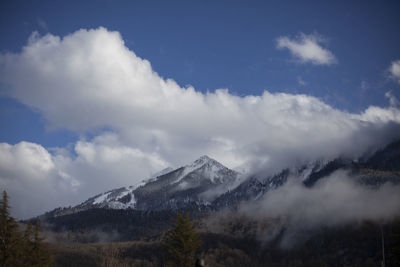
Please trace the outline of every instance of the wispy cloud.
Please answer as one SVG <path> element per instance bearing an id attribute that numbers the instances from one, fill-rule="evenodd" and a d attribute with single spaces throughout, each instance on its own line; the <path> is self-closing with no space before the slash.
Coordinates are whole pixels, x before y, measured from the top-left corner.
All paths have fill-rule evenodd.
<path id="1" fill-rule="evenodd" d="M 307 82 L 303 80 L 304 79 L 300 76 L 298 76 L 297 79 L 299 86 L 306 86 L 307 84 Z"/>
<path id="2" fill-rule="evenodd" d="M 285 235 L 282 240 L 281 246 L 291 246 L 295 241 L 297 231 L 304 233 L 313 228 L 323 226 L 334 226 L 365 221 L 373 221 L 381 223 L 385 221 L 389 221 L 397 217 L 400 211 L 400 186 L 390 183 L 386 183 L 380 187 L 373 189 L 361 184 L 346 171 L 340 170 L 335 172 L 325 179 L 319 180 L 314 187 L 310 188 L 305 187 L 300 179 L 290 178 L 287 183 L 275 190 L 267 192 L 259 201 L 243 204 L 239 210 L 243 214 L 261 221 L 273 219 L 278 223 L 274 226 L 281 229 L 285 229 Z M 276 234 L 283 232 L 275 230 Z M 270 232 L 266 233 L 260 233 L 261 236 Z"/>
<path id="3" fill-rule="evenodd" d="M 311 63 L 317 65 L 330 65 L 338 62 L 332 52 L 327 49 L 322 47 L 322 44 L 327 41 L 320 35 L 314 34 L 307 35 L 301 32 L 300 35 L 292 39 L 286 36 L 279 37 L 277 40 L 277 48 L 282 49 L 286 48 L 290 51 L 292 55 L 302 63 Z"/>
<path id="4" fill-rule="evenodd" d="M 394 94 L 390 91 L 389 91 L 385 93 L 385 97 L 388 99 L 389 99 L 390 106 L 395 107 L 397 106 L 399 102 L 398 101 Z"/>
<path id="5" fill-rule="evenodd" d="M 398 61 L 393 61 L 389 69 L 390 74 L 391 78 L 392 78 L 398 82 L 400 85 L 400 60 L 396 60 Z"/>
<path id="6" fill-rule="evenodd" d="M 362 92 L 363 92 L 367 91 L 370 87 L 371 86 L 367 83 L 369 82 L 363 81 L 362 81 L 360 85 L 360 88 Z"/>
<path id="7" fill-rule="evenodd" d="M 48 30 L 48 26 L 46 22 L 42 18 L 38 17 L 37 20 L 38 25 L 44 30 L 46 31 Z"/>
<path id="8" fill-rule="evenodd" d="M 368 220 L 391 219 L 398 215 L 400 210 L 400 186 L 387 183 L 378 188 L 371 189 L 364 185 L 358 183 L 356 179 L 351 177 L 347 171 L 339 170 L 324 179 L 319 180 L 317 184 L 311 188 L 305 187 L 300 180 L 292 178 L 283 186 L 273 191 L 268 192 L 260 201 L 254 204 L 244 204 L 242 207 L 243 211 L 252 211 L 247 207 L 252 206 L 256 212 L 252 215 L 263 217 L 280 217 L 289 216 L 291 221 L 294 225 L 312 226 L 316 224 L 334 225 L 357 221 Z"/>

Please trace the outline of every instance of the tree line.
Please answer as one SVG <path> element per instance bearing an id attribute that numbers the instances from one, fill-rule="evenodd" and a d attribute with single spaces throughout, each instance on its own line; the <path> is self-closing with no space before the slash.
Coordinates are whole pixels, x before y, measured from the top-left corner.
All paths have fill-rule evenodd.
<path id="1" fill-rule="evenodd" d="M 53 260 L 49 250 L 40 235 L 40 222 L 38 219 L 35 225 L 27 224 L 23 231 L 23 225 L 19 224 L 10 214 L 10 209 L 7 192 L 3 190 L 3 196 L 0 202 L 0 267 L 18 267 L 33 266 L 41 267 L 52 266 Z"/>

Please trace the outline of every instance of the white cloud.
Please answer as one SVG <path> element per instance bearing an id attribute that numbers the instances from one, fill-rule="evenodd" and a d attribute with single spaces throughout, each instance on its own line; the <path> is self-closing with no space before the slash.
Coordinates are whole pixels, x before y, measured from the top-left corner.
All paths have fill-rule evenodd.
<path id="1" fill-rule="evenodd" d="M 315 186 L 311 188 L 305 187 L 300 180 L 291 177 L 286 184 L 276 190 L 266 193 L 260 201 L 243 204 L 239 210 L 241 213 L 261 221 L 266 220 L 276 222 L 276 225 L 269 225 L 279 229 L 273 229 L 275 234 L 284 232 L 281 245 L 286 247 L 293 245 L 299 235 L 303 237 L 307 230 L 314 229 L 315 227 L 345 225 L 351 223 L 353 224 L 365 221 L 372 221 L 380 223 L 389 221 L 395 219 L 400 213 L 400 185 L 394 185 L 390 183 L 386 183 L 379 188 L 371 188 L 361 185 L 349 176 L 347 172 L 341 170 L 336 172 L 324 179 L 319 180 Z M 267 232 L 260 232 L 258 236 L 266 238 L 271 238 L 271 229 L 267 227 Z"/>
<path id="2" fill-rule="evenodd" d="M 80 30 L 62 38 L 48 34 L 41 37 L 35 32 L 20 53 L 0 54 L 0 81 L 5 94 L 40 112 L 46 120 L 49 127 L 67 129 L 84 135 L 100 130 L 100 135 L 90 140 L 82 139 L 76 143 L 70 156 L 64 149 L 55 150 L 49 161 L 52 171 L 51 179 L 60 180 L 64 177 L 70 177 L 77 185 L 75 190 L 84 198 L 96 193 L 120 186 L 132 184 L 169 165 L 180 166 L 204 154 L 215 158 L 231 168 L 246 162 L 262 162 L 264 167 L 272 171 L 296 160 L 304 161 L 321 157 L 328 158 L 343 154 L 353 157 L 360 155 L 367 149 L 382 146 L 397 136 L 400 119 L 400 110 L 393 106 L 386 108 L 370 107 L 360 114 L 352 114 L 335 109 L 313 96 L 265 92 L 261 95 L 240 97 L 230 94 L 227 89 L 219 89 L 214 92 L 202 93 L 191 87 L 182 88 L 172 79 L 164 79 L 154 72 L 149 62 L 140 58 L 126 47 L 119 33 L 100 28 L 95 30 Z M 1 158 L 5 167 L 31 160 L 25 157 Z M 7 175 L 2 176 L 3 181 L 16 176 L 20 174 L 8 170 Z M 112 133 L 101 132 L 104 128 L 109 129 Z"/>
<path id="3" fill-rule="evenodd" d="M 57 205 L 65 205 L 67 200 L 69 200 L 79 182 L 66 174 L 58 170 L 51 155 L 46 149 L 39 145 L 27 142 L 21 142 L 15 145 L 0 143 L 0 187 L 7 190 L 11 197 L 11 204 L 14 214 L 22 217 L 36 215 L 40 212 L 43 212 Z"/>
<path id="4" fill-rule="evenodd" d="M 392 121 L 397 123 L 400 115 L 400 111 L 397 107 L 393 106 L 392 106 L 388 108 L 384 108 L 373 106 L 371 106 L 364 111 L 360 118 L 361 118 L 366 121 L 371 122 L 377 124 L 375 125 L 384 124 Z M 389 101 L 393 102 L 395 98 L 393 98 Z"/>
<path id="5" fill-rule="evenodd" d="M 116 135 L 107 133 L 97 137 L 90 141 L 78 141 L 75 145 L 74 150 L 76 157 L 61 155 L 57 155 L 55 160 L 59 167 L 71 175 L 79 178 L 85 191 L 91 194 L 95 194 L 108 189 L 136 184 L 145 178 L 149 177 L 154 173 L 169 166 L 168 163 L 162 159 L 155 153 L 146 153 L 136 148 L 129 147 L 120 143 Z"/>
<path id="6" fill-rule="evenodd" d="M 316 34 L 312 34 L 308 35 L 301 33 L 297 38 L 291 39 L 286 36 L 279 37 L 277 40 L 277 48 L 282 49 L 287 48 L 295 58 L 297 58 L 302 63 L 307 63 L 309 62 L 316 65 L 330 65 L 338 62 L 332 52 L 321 46 L 321 43 L 325 43 L 325 39 L 320 36 Z"/>
<path id="7" fill-rule="evenodd" d="M 58 206 L 75 205 L 98 193 L 111 189 L 134 184 L 169 165 L 156 155 L 143 153 L 142 151 L 121 145 L 114 134 L 106 133 L 89 142 L 81 140 L 76 143 L 73 151 L 76 156 L 71 155 L 62 150 L 57 150 L 52 154 L 40 145 L 27 142 L 21 142 L 15 145 L 0 143 L 0 187 L 7 190 L 11 198 L 12 213 L 19 218 L 25 218 L 43 213 Z"/>
<path id="8" fill-rule="evenodd" d="M 254 205 L 246 206 L 241 207 L 246 212 L 256 211 L 252 214 L 256 216 L 274 218 L 287 216 L 292 226 L 299 225 L 312 228 L 315 225 L 334 225 L 366 220 L 388 220 L 392 219 L 400 213 L 400 186 L 395 186 L 389 183 L 385 184 L 378 189 L 372 189 L 357 183 L 344 171 L 337 171 L 328 177 L 320 180 L 313 188 L 307 188 L 299 180 L 293 179 L 283 186 L 273 191 L 267 193 L 262 200 Z"/>
<path id="9" fill-rule="evenodd" d="M 390 106 L 394 107 L 398 105 L 399 102 L 398 101 L 394 94 L 390 91 L 389 91 L 385 93 L 385 97 L 390 100 L 389 101 Z"/>
<path id="10" fill-rule="evenodd" d="M 393 61 L 389 69 L 390 74 L 393 79 L 395 79 L 399 84 L 400 82 L 400 60 L 396 60 L 398 61 Z"/>

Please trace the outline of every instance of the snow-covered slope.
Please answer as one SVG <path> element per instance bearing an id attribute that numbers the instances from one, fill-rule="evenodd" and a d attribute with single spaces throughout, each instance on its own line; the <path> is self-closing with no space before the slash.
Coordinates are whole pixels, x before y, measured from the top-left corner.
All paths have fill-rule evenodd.
<path id="1" fill-rule="evenodd" d="M 190 205 L 208 205 L 211 199 L 216 197 L 212 194 L 204 194 L 209 191 L 225 192 L 231 188 L 239 178 L 239 173 L 229 169 L 213 159 L 207 156 L 203 156 L 190 164 L 174 170 L 170 168 L 165 169 L 149 178 L 133 186 L 120 188 L 108 191 L 90 198 L 86 201 L 72 209 L 76 211 L 94 208 L 126 209 L 130 208 L 134 209 L 147 210 L 174 209 Z"/>
<path id="2" fill-rule="evenodd" d="M 254 201 L 260 198 L 269 191 L 277 188 L 285 184 L 288 179 L 296 179 L 306 187 L 312 187 L 322 179 L 327 179 L 330 175 L 339 170 L 345 170 L 349 178 L 363 186 L 376 188 L 386 183 L 400 184 L 400 141 L 397 141 L 378 151 L 368 159 L 364 160 L 359 159 L 354 161 L 349 159 L 339 157 L 331 160 L 319 160 L 311 162 L 299 167 L 289 167 L 276 174 L 264 176 L 260 175 L 249 176 L 237 187 L 221 195 L 214 200 L 212 204 L 214 209 L 218 209 L 235 206 L 241 202 L 246 201 Z"/>
<path id="3" fill-rule="evenodd" d="M 233 170 L 227 168 L 215 160 L 207 156 L 203 156 L 188 165 L 175 169 L 168 168 L 135 185 L 111 190 L 93 197 L 79 205 L 72 208 L 57 209 L 56 216 L 94 208 L 125 209 L 133 209 L 146 211 L 153 210 L 196 209 L 207 209 L 216 210 L 227 207 L 233 207 L 244 201 L 255 201 L 270 191 L 278 188 L 286 183 L 288 179 L 296 179 L 306 187 L 312 187 L 322 179 L 327 179 L 334 172 L 341 169 L 347 171 L 350 179 L 369 187 L 378 187 L 387 182 L 400 184 L 400 142 L 398 141 L 377 152 L 368 159 L 362 160 L 353 160 L 338 158 L 331 160 L 318 160 L 299 166 L 291 166 L 271 175 L 264 175 L 260 174 L 247 177 Z"/>
<path id="4" fill-rule="evenodd" d="M 134 208 L 136 203 L 134 194 L 134 190 L 141 186 L 142 186 L 146 183 L 141 182 L 133 186 L 125 187 L 108 191 L 108 192 L 103 193 L 89 199 L 79 206 L 91 208 L 92 207 L 104 208 L 121 209 Z"/>
<path id="5" fill-rule="evenodd" d="M 183 167 L 177 169 L 158 178 L 135 190 L 135 194 L 138 200 L 135 208 L 143 210 L 153 209 L 157 210 L 164 209 L 175 209 L 188 207 L 194 205 L 208 205 L 210 202 L 210 196 L 205 193 L 211 190 L 216 190 L 227 191 L 236 181 L 240 177 L 239 173 L 229 169 L 213 159 L 207 156 L 203 156 L 192 163 Z"/>
<path id="6" fill-rule="evenodd" d="M 274 190 L 286 183 L 289 178 L 298 180 L 299 183 L 302 183 L 306 186 L 312 186 L 319 180 L 329 175 L 340 168 L 346 166 L 345 161 L 339 158 L 331 161 L 319 160 L 313 161 L 300 166 L 292 166 L 284 169 L 277 173 L 270 175 L 265 175 L 259 174 L 250 176 L 234 189 L 222 194 L 214 200 L 213 205 L 214 209 L 219 209 L 227 207 L 233 207 L 243 201 L 252 201 L 260 199 L 263 195 L 272 190 Z"/>
<path id="7" fill-rule="evenodd" d="M 237 204 L 242 201 L 255 200 L 259 198 L 269 191 L 277 188 L 285 183 L 289 176 L 296 177 L 306 184 L 313 183 L 320 178 L 320 173 L 327 174 L 326 168 L 331 166 L 332 162 L 315 161 L 300 167 L 293 167 L 289 169 L 285 169 L 278 173 L 270 176 L 262 177 L 249 177 L 245 180 L 243 175 L 227 168 L 215 160 L 206 156 L 202 156 L 190 164 L 174 170 L 170 168 L 161 171 L 150 178 L 139 183 L 133 186 L 111 190 L 93 197 L 81 204 L 79 209 L 97 208 L 125 209 L 129 208 L 143 210 L 152 210 L 175 209 L 184 208 L 192 206 L 208 206 L 214 209 Z"/>
<path id="8" fill-rule="evenodd" d="M 174 169 L 170 167 L 168 167 L 152 175 L 149 179 L 141 181 L 144 183 L 148 182 L 149 181 L 155 181 L 158 177 L 173 171 Z"/>

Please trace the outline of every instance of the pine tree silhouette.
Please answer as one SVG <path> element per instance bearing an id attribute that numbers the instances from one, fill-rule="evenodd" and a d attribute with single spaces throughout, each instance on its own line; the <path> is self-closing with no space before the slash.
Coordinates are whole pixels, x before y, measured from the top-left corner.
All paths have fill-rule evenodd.
<path id="1" fill-rule="evenodd" d="M 40 223 L 38 219 L 34 228 L 28 223 L 23 235 L 18 231 L 18 225 L 14 218 L 10 214 L 10 207 L 8 203 L 8 196 L 5 190 L 2 199 L 0 202 L 0 267 L 15 267 L 24 266 L 41 267 L 52 266 L 53 260 L 47 247 L 40 235 Z"/>
<path id="2" fill-rule="evenodd" d="M 6 191 L 3 191 L 3 197 L 0 203 L 0 266 L 18 266 L 20 258 L 21 251 L 20 244 L 21 237 L 18 231 L 18 225 L 14 219 L 14 218 L 10 216 L 10 207 L 8 203 L 8 195 Z"/>
<path id="3" fill-rule="evenodd" d="M 40 235 L 40 222 L 41 221 L 37 220 L 35 225 L 33 228 L 29 223 L 24 235 L 26 244 L 24 249 L 25 253 L 25 262 L 27 266 L 37 267 L 41 266 L 45 267 L 46 266 L 51 266 L 52 262 L 52 258 L 46 245 L 43 241 L 43 239 Z"/>
<path id="4" fill-rule="evenodd" d="M 195 262 L 195 257 L 197 249 L 201 246 L 201 241 L 191 222 L 188 214 L 184 215 L 180 213 L 178 213 L 176 221 L 174 223 L 173 227 L 166 235 L 164 241 L 165 248 L 168 255 L 168 265 L 173 266 L 177 266 L 188 267 L 194 266 Z"/>

